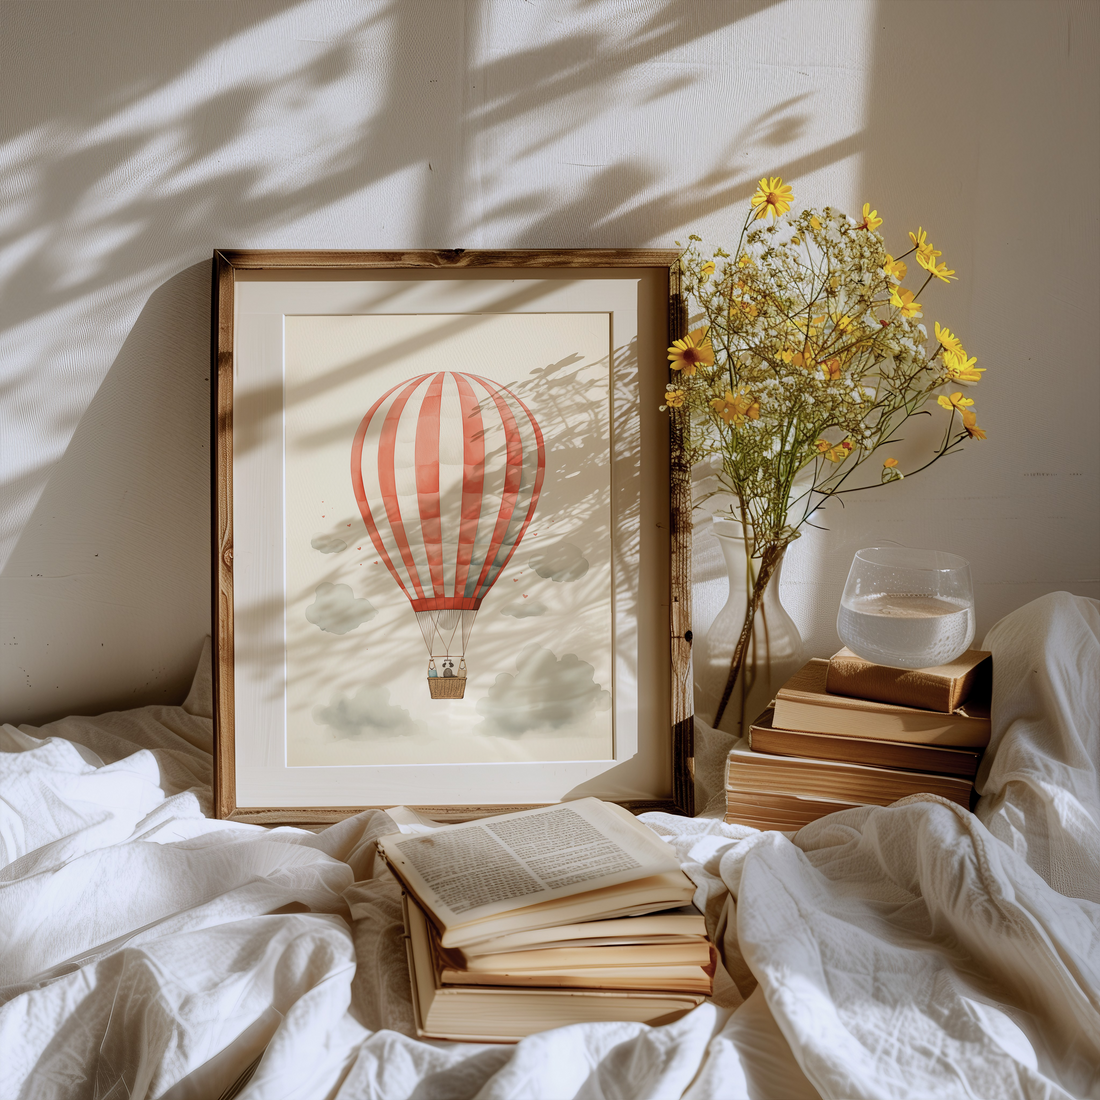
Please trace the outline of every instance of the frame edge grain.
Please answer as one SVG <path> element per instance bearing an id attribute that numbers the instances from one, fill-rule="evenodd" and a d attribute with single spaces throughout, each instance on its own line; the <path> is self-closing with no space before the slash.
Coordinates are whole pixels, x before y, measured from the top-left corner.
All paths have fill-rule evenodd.
<path id="1" fill-rule="evenodd" d="M 686 450 L 688 419 L 684 409 L 670 409 L 669 425 L 670 505 L 670 621 L 671 643 L 671 733 L 673 759 L 673 799 L 686 817 L 695 815 L 695 781 L 693 685 L 691 655 L 693 635 L 692 630 L 691 560 L 692 554 L 692 501 L 691 468 Z M 669 268 L 669 343 L 683 337 L 687 330 L 687 308 L 682 289 L 678 258 Z"/>
<path id="2" fill-rule="evenodd" d="M 212 550 L 214 754 L 213 763 L 213 800 L 215 818 L 231 818 L 236 808 L 234 737 L 234 681 L 233 529 L 232 514 L 233 422 L 234 265 L 224 252 L 215 250 L 212 262 Z"/>
<path id="3" fill-rule="evenodd" d="M 320 251 L 214 249 L 212 264 L 211 393 L 212 487 L 212 604 L 214 729 L 213 796 L 214 817 L 265 824 L 329 824 L 371 807 L 279 808 L 237 808 L 236 799 L 234 739 L 233 630 L 233 521 L 232 517 L 234 284 L 236 270 L 392 268 L 407 269 L 664 267 L 669 272 L 668 337 L 670 343 L 686 333 L 687 313 L 680 282 L 679 251 L 667 249 Z M 658 809 L 693 817 L 695 810 L 694 725 L 691 668 L 691 470 L 687 461 L 682 413 L 670 416 L 670 575 L 671 691 L 670 738 L 672 798 L 624 802 L 635 813 Z M 449 820 L 507 812 L 518 807 L 426 807 Z"/>

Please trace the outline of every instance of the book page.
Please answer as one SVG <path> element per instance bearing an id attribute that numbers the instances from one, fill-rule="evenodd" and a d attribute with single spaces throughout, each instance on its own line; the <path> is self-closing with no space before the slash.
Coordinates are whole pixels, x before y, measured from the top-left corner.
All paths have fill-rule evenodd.
<path id="1" fill-rule="evenodd" d="M 386 856 L 414 890 L 448 927 L 540 903 L 679 869 L 674 853 L 623 809 L 591 799 L 447 827 L 422 836 L 391 836 L 378 841 Z"/>

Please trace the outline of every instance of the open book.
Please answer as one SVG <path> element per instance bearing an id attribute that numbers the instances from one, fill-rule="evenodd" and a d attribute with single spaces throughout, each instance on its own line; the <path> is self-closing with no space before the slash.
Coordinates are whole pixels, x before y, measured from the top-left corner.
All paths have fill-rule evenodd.
<path id="1" fill-rule="evenodd" d="M 643 914 L 682 906 L 691 900 L 695 887 L 682 871 L 672 850 L 626 809 L 592 798 L 443 827 L 425 835 L 388 835 L 377 841 L 380 854 L 436 927 L 442 948 L 465 948 L 500 936 L 597 920 Z"/>

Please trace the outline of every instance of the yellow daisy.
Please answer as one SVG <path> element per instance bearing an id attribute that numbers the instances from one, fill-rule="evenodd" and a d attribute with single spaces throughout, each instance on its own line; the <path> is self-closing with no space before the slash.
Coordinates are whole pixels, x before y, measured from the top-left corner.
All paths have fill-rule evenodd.
<path id="1" fill-rule="evenodd" d="M 970 410 L 964 410 L 962 416 L 963 426 L 970 438 L 974 439 L 983 440 L 987 438 L 985 431 L 978 426 L 976 422 L 976 414 Z"/>
<path id="2" fill-rule="evenodd" d="M 665 396 L 666 406 L 673 408 L 678 408 L 683 406 L 687 396 L 685 390 L 674 389 L 666 392 Z"/>
<path id="3" fill-rule="evenodd" d="M 818 439 L 815 444 L 820 454 L 829 461 L 836 463 L 843 462 L 849 455 L 853 449 L 853 445 L 848 439 L 835 445 L 831 445 L 825 439 Z"/>
<path id="4" fill-rule="evenodd" d="M 863 220 L 855 227 L 871 230 L 875 229 L 882 224 L 882 219 L 877 217 L 877 210 L 871 211 L 869 202 L 863 205 Z"/>
<path id="5" fill-rule="evenodd" d="M 789 185 L 784 185 L 782 179 L 778 177 L 760 179 L 758 189 L 751 198 L 751 206 L 758 209 L 756 215 L 757 220 L 768 214 L 775 218 L 789 210 L 793 200 L 793 188 Z"/>
<path id="6" fill-rule="evenodd" d="M 915 251 L 917 262 L 926 267 L 931 263 L 934 267 L 934 260 L 938 257 L 942 255 L 941 251 L 936 249 L 930 243 L 919 247 Z"/>
<path id="7" fill-rule="evenodd" d="M 925 248 L 926 247 L 930 248 L 931 244 L 926 244 L 926 232 L 920 226 L 916 234 L 910 231 L 908 234 L 911 242 L 915 249 Z"/>
<path id="8" fill-rule="evenodd" d="M 949 410 L 956 410 L 961 413 L 965 413 L 969 407 L 974 406 L 974 401 L 968 398 L 964 398 L 960 391 L 947 396 L 941 395 L 937 398 L 938 404 L 942 407 Z"/>
<path id="9" fill-rule="evenodd" d="M 916 302 L 914 293 L 906 288 L 894 287 L 891 293 L 890 303 L 898 308 L 904 317 L 922 317 L 922 308 L 920 303 Z"/>
<path id="10" fill-rule="evenodd" d="M 907 272 L 907 266 L 903 261 L 894 259 L 891 255 L 887 254 L 887 261 L 882 270 L 885 275 L 897 278 L 899 281 L 905 279 Z"/>
<path id="11" fill-rule="evenodd" d="M 736 393 L 727 390 L 723 398 L 716 398 L 711 401 L 711 405 L 727 424 L 732 422 L 735 426 L 743 424 L 746 418 L 754 420 L 759 419 L 760 411 L 759 401 L 746 391 L 744 387 L 740 387 Z"/>
<path id="12" fill-rule="evenodd" d="M 946 263 L 936 264 L 936 258 L 940 253 L 932 250 L 918 249 L 916 256 L 917 262 L 932 275 L 944 282 L 948 282 L 955 276 L 955 272 L 946 268 Z"/>
<path id="13" fill-rule="evenodd" d="M 713 346 L 706 337 L 707 328 L 699 328 L 690 332 L 683 338 L 674 342 L 672 346 L 667 349 L 670 362 L 670 369 L 682 371 L 683 375 L 689 377 L 694 375 L 698 365 L 710 366 L 714 364 L 715 358 Z"/>
<path id="14" fill-rule="evenodd" d="M 955 354 L 962 354 L 963 350 L 961 343 L 957 337 L 951 333 L 951 331 L 945 327 L 941 328 L 940 324 L 936 322 L 934 327 L 937 341 L 944 348 L 945 352 L 949 352 Z"/>
<path id="15" fill-rule="evenodd" d="M 966 353 L 960 348 L 958 352 L 944 350 L 943 361 L 952 379 L 962 384 L 971 385 L 981 382 L 981 375 L 987 368 L 976 368 L 976 357 L 967 358 Z"/>
<path id="16" fill-rule="evenodd" d="M 927 267 L 931 275 L 948 284 L 953 279 L 957 279 L 954 269 L 947 269 L 946 263 L 941 263 L 937 266 L 933 260 L 930 264 L 924 264 L 918 255 L 918 262 L 922 262 L 922 265 Z"/>

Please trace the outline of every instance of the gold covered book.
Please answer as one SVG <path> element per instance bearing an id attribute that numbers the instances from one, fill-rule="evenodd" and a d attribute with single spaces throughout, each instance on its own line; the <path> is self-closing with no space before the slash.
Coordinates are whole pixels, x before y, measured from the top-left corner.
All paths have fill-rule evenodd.
<path id="1" fill-rule="evenodd" d="M 781 729 L 961 748 L 980 749 L 988 745 L 991 729 L 989 700 L 971 695 L 966 704 L 949 713 L 856 698 L 828 692 L 826 686 L 831 662 L 813 658 L 777 692 L 774 708 L 773 726 Z"/>
<path id="2" fill-rule="evenodd" d="M 971 649 L 945 665 L 921 669 L 903 669 L 876 664 L 859 657 L 849 649 L 843 648 L 830 659 L 825 688 L 829 693 L 946 713 L 951 713 L 967 702 L 972 693 L 978 698 L 988 698 L 991 686 L 992 655 L 986 651 Z"/>
<path id="3" fill-rule="evenodd" d="M 773 709 L 769 708 L 751 725 L 748 740 L 751 751 L 778 755 L 809 758 L 933 773 L 971 779 L 976 775 L 982 753 L 977 750 L 802 731 L 781 729 L 775 726 Z"/>
<path id="4" fill-rule="evenodd" d="M 888 805 L 908 795 L 926 793 L 938 795 L 968 809 L 972 783 L 964 778 L 827 760 L 766 754 L 750 750 L 747 740 L 742 739 L 730 750 L 727 783 L 729 789 L 816 797 L 851 804 Z"/>

